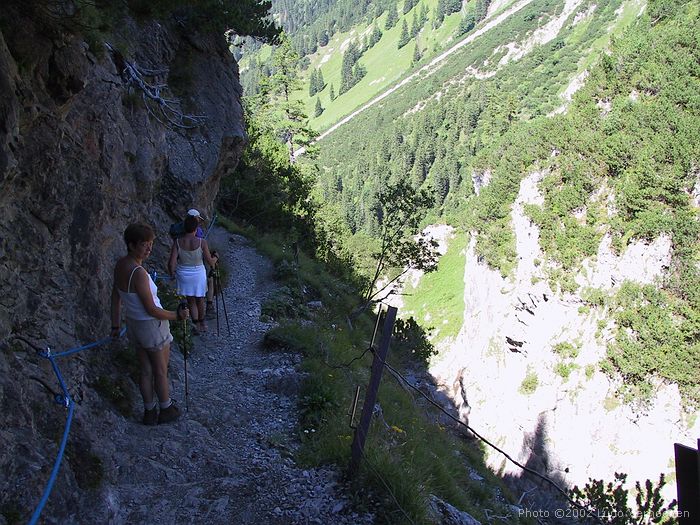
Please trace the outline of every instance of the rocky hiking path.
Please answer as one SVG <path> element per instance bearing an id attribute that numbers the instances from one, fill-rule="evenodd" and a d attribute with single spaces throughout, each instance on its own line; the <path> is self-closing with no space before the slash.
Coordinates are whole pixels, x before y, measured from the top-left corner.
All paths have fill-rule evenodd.
<path id="1" fill-rule="evenodd" d="M 209 321 L 209 332 L 194 338 L 194 347 L 188 361 L 189 393 L 189 411 L 185 410 L 183 358 L 178 349 L 172 349 L 170 370 L 173 394 L 183 412 L 180 421 L 148 428 L 135 419 L 125 419 L 114 412 L 105 415 L 96 431 L 104 436 L 101 452 L 105 473 L 101 502 L 95 501 L 95 509 L 82 509 L 75 521 L 84 522 L 87 515 L 93 523 L 129 524 L 136 523 L 161 524 L 191 523 L 224 524 L 343 524 L 372 523 L 371 515 L 359 515 L 352 510 L 337 470 L 330 468 L 303 469 L 295 464 L 292 453 L 298 448 L 296 398 L 301 377 L 295 368 L 301 360 L 299 355 L 265 351 L 260 344 L 270 324 L 259 321 L 261 302 L 274 288 L 272 263 L 255 251 L 246 239 L 216 228 L 209 243 L 219 251 L 229 271 L 228 285 L 224 291 L 231 333 L 229 338 L 220 304 L 220 337 L 216 336 L 216 320 Z"/>

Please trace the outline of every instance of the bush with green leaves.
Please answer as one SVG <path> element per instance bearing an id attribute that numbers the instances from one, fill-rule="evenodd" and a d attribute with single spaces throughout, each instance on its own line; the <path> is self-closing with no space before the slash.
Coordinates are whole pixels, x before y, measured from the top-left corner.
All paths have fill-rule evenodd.
<path id="1" fill-rule="evenodd" d="M 528 369 L 527 373 L 520 386 L 519 390 L 521 394 L 525 395 L 529 395 L 534 393 L 538 387 L 539 383 L 538 377 L 535 371 Z"/>
<path id="2" fill-rule="evenodd" d="M 697 404 L 700 400 L 697 370 L 687 364 L 700 362 L 700 313 L 675 296 L 652 285 L 640 285 L 626 280 L 611 301 L 611 311 L 618 328 L 614 341 L 608 345 L 606 360 L 609 372 L 622 374 L 624 381 L 620 391 L 626 401 L 646 401 L 653 393 L 655 377 L 667 378 L 677 384 L 688 402 Z"/>
<path id="3" fill-rule="evenodd" d="M 559 361 L 555 366 L 555 373 L 561 377 L 564 381 L 568 381 L 571 372 L 579 368 L 577 364 L 569 362 Z"/>
<path id="4" fill-rule="evenodd" d="M 325 382 L 314 376 L 308 376 L 303 384 L 298 404 L 302 419 L 302 425 L 310 426 L 317 430 L 320 425 L 326 422 L 330 414 L 339 408 L 339 400 L 337 400 L 335 391 Z"/>
<path id="5" fill-rule="evenodd" d="M 553 351 L 560 357 L 564 359 L 575 359 L 578 355 L 579 351 L 578 347 L 568 342 L 559 342 L 553 346 Z"/>
<path id="6" fill-rule="evenodd" d="M 572 511 L 578 512 L 585 508 L 586 518 L 583 523 L 591 523 L 615 525 L 635 525 L 670 524 L 676 523 L 674 508 L 678 505 L 675 499 L 666 504 L 661 494 L 661 490 L 666 483 L 665 476 L 661 473 L 657 485 L 647 479 L 643 486 L 637 481 L 635 485 L 633 506 L 629 501 L 631 495 L 630 490 L 624 487 L 627 480 L 627 474 L 621 473 L 615 473 L 613 481 L 607 483 L 603 480 L 589 479 L 588 483 L 582 488 L 576 486 L 569 492 L 569 496 L 578 506 L 572 506 Z"/>
<path id="7" fill-rule="evenodd" d="M 280 91 L 284 87 L 278 84 L 265 92 L 245 99 L 246 129 L 249 139 L 249 144 L 235 170 L 222 178 L 217 205 L 221 212 L 240 223 L 253 225 L 260 231 L 278 231 L 300 239 L 310 245 L 315 244 L 314 218 L 316 203 L 309 198 L 313 185 L 313 168 L 290 163 L 289 146 L 280 140 L 280 136 L 287 136 L 291 131 L 289 118 L 283 116 L 285 108 L 290 111 L 294 110 L 277 97 L 270 97 L 270 91 Z M 298 140 L 303 134 L 297 128 L 295 136 Z M 295 119 L 305 121 L 305 115 L 297 115 Z M 281 71 L 274 79 L 284 76 Z M 285 68 L 291 67 L 286 63 Z"/>
<path id="8" fill-rule="evenodd" d="M 304 298 L 302 293 L 297 287 L 289 286 L 282 286 L 274 291 L 269 297 L 264 300 L 261 306 L 261 316 L 271 319 L 278 320 L 285 318 L 292 318 L 307 317 L 309 313 L 308 308 L 304 303 Z"/>

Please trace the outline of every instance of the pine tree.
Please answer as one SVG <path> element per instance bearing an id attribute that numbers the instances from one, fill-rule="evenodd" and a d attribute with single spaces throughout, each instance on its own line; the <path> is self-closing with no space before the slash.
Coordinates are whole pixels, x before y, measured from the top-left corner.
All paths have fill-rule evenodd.
<path id="1" fill-rule="evenodd" d="M 477 23 L 485 19 L 488 12 L 488 8 L 490 4 L 490 0 L 476 0 L 476 4 L 474 13 L 475 15 L 475 19 Z"/>
<path id="2" fill-rule="evenodd" d="M 372 47 L 378 43 L 382 37 L 383 36 L 381 30 L 376 26 L 374 26 L 374 28 L 371 34 L 370 39 L 370 47 Z"/>
<path id="3" fill-rule="evenodd" d="M 436 8 L 436 15 L 437 15 L 436 19 L 438 19 L 438 17 L 441 23 L 444 19 L 447 9 L 446 5 L 447 1 L 448 0 L 438 0 L 438 2 Z"/>
<path id="4" fill-rule="evenodd" d="M 417 189 L 422 185 L 426 178 L 427 171 L 426 166 L 425 152 L 421 149 L 418 149 L 411 171 L 411 176 L 412 186 Z"/>
<path id="5" fill-rule="evenodd" d="M 339 92 L 341 95 L 351 88 L 353 84 L 353 67 L 355 63 L 355 46 L 354 42 L 349 44 L 343 56 L 341 68 L 341 80 Z"/>
<path id="6" fill-rule="evenodd" d="M 444 20 L 444 10 L 443 1 L 439 0 L 438 4 L 434 12 L 433 27 L 436 28 L 440 27 Z"/>
<path id="7" fill-rule="evenodd" d="M 445 16 L 461 11 L 462 4 L 461 0 L 445 0 L 444 9 Z"/>
<path id="8" fill-rule="evenodd" d="M 385 29 L 388 30 L 394 27 L 394 26 L 398 20 L 398 15 L 396 5 L 394 2 L 391 2 L 388 8 L 387 13 L 387 17 L 385 23 Z"/>
<path id="9" fill-rule="evenodd" d="M 275 134 L 285 140 L 290 158 L 290 162 L 294 163 L 294 150 L 301 146 L 308 146 L 316 135 L 314 131 L 307 127 L 307 118 L 301 100 L 292 100 L 291 94 L 301 88 L 301 82 L 298 77 L 297 65 L 299 61 L 299 57 L 286 34 L 282 33 L 279 46 L 274 50 L 272 58 L 273 73 L 269 80 L 268 94 L 270 99 L 261 104 L 270 106 L 269 112 L 282 112 L 283 118 L 275 123 Z"/>
<path id="10" fill-rule="evenodd" d="M 330 85 L 330 90 L 329 97 L 331 101 L 334 101 L 336 97 L 336 96 L 333 84 Z"/>
<path id="11" fill-rule="evenodd" d="M 353 64 L 350 51 L 351 44 L 344 54 L 343 56 L 341 68 L 341 80 L 339 92 L 341 95 L 347 91 L 351 87 L 352 79 L 352 70 Z"/>
<path id="12" fill-rule="evenodd" d="M 443 203 L 449 192 L 450 188 L 450 180 L 448 175 L 444 171 L 440 171 L 435 174 L 433 181 L 433 188 L 436 202 L 439 204 Z"/>
<path id="13" fill-rule="evenodd" d="M 421 5 L 419 16 L 419 24 L 422 28 L 425 24 L 428 20 L 428 13 L 426 5 L 422 2 Z"/>
<path id="14" fill-rule="evenodd" d="M 468 12 L 461 20 L 457 30 L 457 36 L 460 36 L 466 34 L 472 30 L 475 26 L 475 18 L 473 12 Z"/>
<path id="15" fill-rule="evenodd" d="M 412 65 L 414 65 L 418 63 L 421 59 L 421 54 L 419 48 L 418 42 L 417 41 L 414 50 L 412 60 Z"/>
<path id="16" fill-rule="evenodd" d="M 407 23 L 406 25 L 406 21 L 404 18 L 402 26 L 401 34 L 398 41 L 398 49 L 400 49 L 406 45 L 410 40 L 410 36 L 408 30 Z"/>
<path id="17" fill-rule="evenodd" d="M 321 105 L 319 97 L 317 97 L 316 102 L 314 113 L 314 117 L 318 117 L 323 113 L 324 109 Z"/>
<path id="18" fill-rule="evenodd" d="M 353 71 L 353 85 L 357 84 L 366 74 L 366 68 L 359 62 L 355 64 Z"/>
<path id="19" fill-rule="evenodd" d="M 403 13 L 404 15 L 408 13 L 416 4 L 416 0 L 405 0 L 403 7 Z"/>
<path id="20" fill-rule="evenodd" d="M 317 69 L 316 82 L 316 91 L 317 93 L 322 92 L 326 85 L 321 69 Z"/>
<path id="21" fill-rule="evenodd" d="M 262 70 L 254 55 L 251 59 L 250 64 L 246 72 L 240 76 L 243 89 L 246 96 L 254 95 L 259 92 L 259 84 Z"/>
<path id="22" fill-rule="evenodd" d="M 323 47 L 327 45 L 329 41 L 329 36 L 327 31 L 323 29 L 319 35 L 319 37 L 318 42 L 319 46 Z"/>
<path id="23" fill-rule="evenodd" d="M 317 92 L 317 70 L 313 70 L 311 73 L 309 80 L 309 97 L 313 97 Z"/>
<path id="24" fill-rule="evenodd" d="M 416 37 L 420 31 L 421 27 L 419 24 L 418 10 L 414 10 L 412 20 L 411 29 L 410 33 L 411 37 Z"/>

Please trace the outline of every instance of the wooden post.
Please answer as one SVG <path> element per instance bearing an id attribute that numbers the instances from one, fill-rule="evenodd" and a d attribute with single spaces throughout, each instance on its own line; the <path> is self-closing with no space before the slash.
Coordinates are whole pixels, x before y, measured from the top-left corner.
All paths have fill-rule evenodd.
<path id="1" fill-rule="evenodd" d="M 674 444 L 675 455 L 676 475 L 678 502 L 678 521 L 679 525 L 694 525 L 700 522 L 700 451 L 677 443 Z M 700 440 L 698 440 L 698 446 L 700 450 Z"/>
<path id="2" fill-rule="evenodd" d="M 350 477 L 354 477 L 358 469 L 363 451 L 365 442 L 368 432 L 381 378 L 385 360 L 387 355 L 394 325 L 398 309 L 389 305 L 384 323 L 380 345 L 374 356 L 371 371 L 371 375 L 362 410 L 360 421 L 355 431 L 353 441 L 351 447 L 351 459 L 348 472 Z"/>

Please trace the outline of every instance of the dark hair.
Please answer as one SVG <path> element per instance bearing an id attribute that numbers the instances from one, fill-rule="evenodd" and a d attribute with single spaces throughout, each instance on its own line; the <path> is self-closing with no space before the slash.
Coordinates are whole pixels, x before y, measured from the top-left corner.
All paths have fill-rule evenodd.
<path id="1" fill-rule="evenodd" d="M 137 244 L 141 242 L 154 240 L 155 236 L 155 233 L 153 229 L 150 225 L 143 223 L 133 223 L 128 226 L 124 232 L 124 241 L 128 249 L 130 248 L 130 244 Z"/>
<path id="2" fill-rule="evenodd" d="M 196 216 L 188 215 L 184 221 L 184 229 L 186 233 L 190 233 L 195 232 L 199 224 L 199 220 Z"/>

